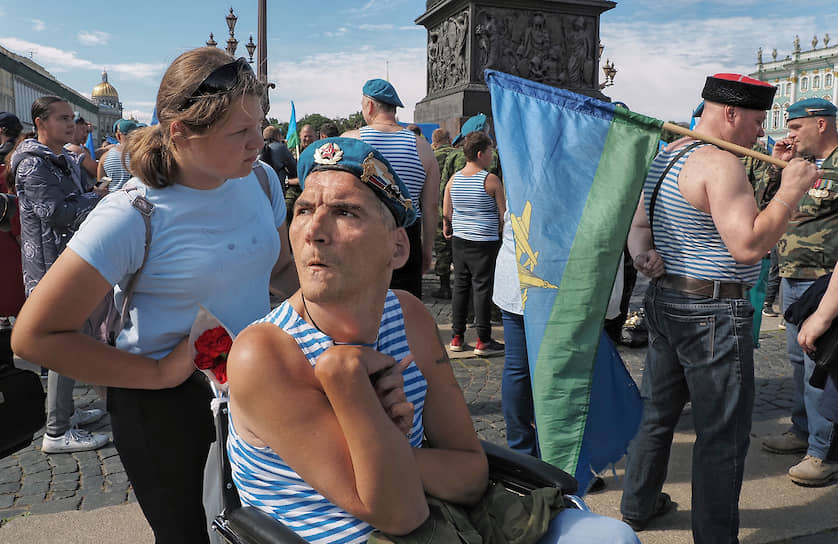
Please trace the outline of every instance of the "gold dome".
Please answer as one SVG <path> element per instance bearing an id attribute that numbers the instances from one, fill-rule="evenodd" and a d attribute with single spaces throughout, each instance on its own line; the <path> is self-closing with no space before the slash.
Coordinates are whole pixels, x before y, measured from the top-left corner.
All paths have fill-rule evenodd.
<path id="1" fill-rule="evenodd" d="M 103 70 L 102 77 L 102 82 L 95 86 L 92 92 L 92 97 L 97 98 L 111 97 L 118 98 L 118 93 L 116 89 L 108 82 L 107 76 L 107 72 Z"/>

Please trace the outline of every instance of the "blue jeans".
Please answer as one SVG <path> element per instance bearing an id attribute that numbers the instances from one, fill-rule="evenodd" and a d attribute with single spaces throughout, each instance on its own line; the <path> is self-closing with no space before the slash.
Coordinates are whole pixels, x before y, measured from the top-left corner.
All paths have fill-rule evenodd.
<path id="1" fill-rule="evenodd" d="M 539 544 L 640 544 L 638 537 L 629 526 L 619 520 L 576 509 L 564 509 L 552 520 L 548 528 L 548 532 L 539 540 Z"/>
<path id="2" fill-rule="evenodd" d="M 506 435 L 509 448 L 535 457 L 539 456 L 536 436 L 531 377 L 528 360 L 523 316 L 502 310 L 505 352 L 505 358 L 502 379 L 502 409 L 506 427 Z"/>
<path id="3" fill-rule="evenodd" d="M 833 436 L 833 424 L 821 415 L 817 407 L 824 390 L 813 387 L 809 384 L 815 365 L 814 361 L 804 353 L 797 341 L 798 327 L 787 322 L 786 329 L 788 355 L 793 369 L 793 383 L 792 430 L 801 437 L 808 437 L 808 454 L 823 459 L 827 458 Z M 783 312 L 792 304 L 796 302 L 813 281 L 782 278 L 783 295 L 782 300 Z"/>
<path id="4" fill-rule="evenodd" d="M 649 344 L 641 391 L 644 401 L 644 413 L 640 428 L 628 449 L 621 510 L 624 517 L 641 520 L 651 518 L 665 480 L 674 430 L 686 401 L 691 400 L 696 439 L 693 449 L 692 480 L 692 532 L 696 544 L 721 544 L 738 542 L 739 516 L 738 504 L 749 441 L 754 395 L 753 340 L 752 331 L 753 309 L 747 299 L 713 299 L 660 288 L 651 283 L 646 295 L 645 305 L 649 335 Z"/>

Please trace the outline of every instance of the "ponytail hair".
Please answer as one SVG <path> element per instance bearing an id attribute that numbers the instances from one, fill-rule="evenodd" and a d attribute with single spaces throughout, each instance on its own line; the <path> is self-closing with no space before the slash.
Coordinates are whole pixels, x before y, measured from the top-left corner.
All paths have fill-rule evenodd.
<path id="1" fill-rule="evenodd" d="M 63 98 L 48 95 L 37 98 L 32 104 L 30 113 L 35 132 L 35 137 L 37 140 L 37 126 L 36 119 L 47 119 L 52 113 L 52 107 L 55 102 L 66 102 Z"/>
<path id="2" fill-rule="evenodd" d="M 263 96 L 265 91 L 264 84 L 258 80 L 251 70 L 240 70 L 235 84 L 226 91 L 206 95 L 194 96 L 197 90 L 208 76 L 216 69 L 236 59 L 216 47 L 202 47 L 183 53 L 174 60 L 163 76 L 157 96 L 156 107 L 159 124 L 131 131 L 131 136 L 125 146 L 130 162 L 130 172 L 150 187 L 161 188 L 175 184 L 181 171 L 176 159 L 176 147 L 171 135 L 171 124 L 179 121 L 193 133 L 202 134 L 226 118 L 234 101 L 244 96 Z"/>

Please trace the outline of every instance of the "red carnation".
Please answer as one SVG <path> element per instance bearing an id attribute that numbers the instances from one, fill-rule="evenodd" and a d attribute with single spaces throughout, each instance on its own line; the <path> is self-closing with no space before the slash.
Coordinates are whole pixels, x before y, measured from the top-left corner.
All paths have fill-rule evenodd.
<path id="1" fill-rule="evenodd" d="M 226 363 L 227 357 L 232 345 L 232 339 L 223 327 L 220 326 L 207 330 L 202 333 L 195 342 L 196 353 L 194 361 L 196 367 L 202 370 L 211 370 L 220 384 L 226 383 L 227 379 L 226 374 Z"/>

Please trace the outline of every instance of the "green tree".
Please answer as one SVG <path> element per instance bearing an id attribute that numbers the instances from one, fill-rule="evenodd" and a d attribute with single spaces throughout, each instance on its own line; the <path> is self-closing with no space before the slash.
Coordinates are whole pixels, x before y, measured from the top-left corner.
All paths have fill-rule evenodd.
<path id="1" fill-rule="evenodd" d="M 309 114 L 302 118 L 297 120 L 297 124 L 298 130 L 302 128 L 305 124 L 310 124 L 316 132 L 319 131 L 320 126 L 327 122 L 331 122 L 332 120 L 318 113 Z"/>

